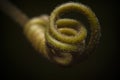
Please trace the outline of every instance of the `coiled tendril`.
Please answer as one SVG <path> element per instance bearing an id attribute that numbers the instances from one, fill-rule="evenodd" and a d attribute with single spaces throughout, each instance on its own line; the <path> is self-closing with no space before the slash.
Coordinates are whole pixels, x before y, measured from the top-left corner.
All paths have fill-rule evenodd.
<path id="1" fill-rule="evenodd" d="M 46 15 L 35 18 L 29 21 L 24 28 L 24 31 L 28 38 L 36 49 L 47 58 L 52 61 L 62 65 L 67 65 L 72 63 L 73 61 L 74 63 L 75 56 L 80 55 L 91 53 L 96 46 L 96 45 L 98 42 L 100 35 L 100 26 L 97 18 L 92 10 L 86 6 L 82 4 L 78 3 L 71 2 L 69 3 L 63 4 L 60 6 L 54 9 L 50 16 L 50 17 Z M 88 41 L 88 43 L 86 43 L 87 31 L 86 27 L 79 21 L 74 19 L 66 18 L 59 18 L 60 15 L 66 12 L 70 12 L 68 11 L 77 11 L 83 14 L 87 18 L 90 25 L 90 30 L 91 32 L 90 37 Z"/>

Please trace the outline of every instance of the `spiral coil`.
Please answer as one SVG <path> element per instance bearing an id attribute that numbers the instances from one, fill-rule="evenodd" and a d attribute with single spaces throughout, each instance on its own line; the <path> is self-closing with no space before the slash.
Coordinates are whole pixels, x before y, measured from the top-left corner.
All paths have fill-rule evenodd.
<path id="1" fill-rule="evenodd" d="M 97 18 L 92 10 L 86 6 L 82 4 L 78 3 L 71 2 L 69 3 L 63 4 L 60 6 L 54 9 L 50 16 L 50 17 L 46 15 L 35 18 L 29 21 L 26 25 L 24 29 L 24 31 L 27 37 L 35 48 L 42 54 L 47 58 L 52 61 L 62 65 L 68 65 L 72 63 L 74 61 L 75 55 L 79 55 L 91 53 L 94 48 L 95 48 L 97 43 L 98 43 L 100 35 L 100 26 Z M 85 26 L 79 21 L 74 19 L 66 18 L 59 19 L 60 14 L 62 14 L 66 12 L 72 11 L 77 11 L 81 13 L 86 16 L 90 25 L 91 35 L 90 33 L 90 38 L 88 42 L 88 44 L 86 44 L 87 30 Z"/>

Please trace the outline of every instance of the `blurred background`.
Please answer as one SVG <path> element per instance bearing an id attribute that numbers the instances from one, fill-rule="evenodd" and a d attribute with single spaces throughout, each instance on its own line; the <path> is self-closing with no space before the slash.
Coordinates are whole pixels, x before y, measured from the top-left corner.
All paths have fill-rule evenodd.
<path id="1" fill-rule="evenodd" d="M 117 3 L 113 0 L 107 1 L 103 0 L 70 0 L 72 1 L 79 2 L 84 4 L 90 6 L 93 11 L 94 11 L 100 22 L 101 26 L 101 31 L 102 35 L 100 41 L 100 42 L 95 52 L 91 55 L 90 55 L 88 59 L 70 67 L 62 67 L 57 65 L 50 62 L 39 54 L 31 45 L 26 38 L 20 25 L 14 21 L 8 16 L 1 11 L 0 12 L 0 21 L 1 43 L 1 52 L 0 50 L 1 59 L 2 63 L 1 63 L 3 78 L 9 79 L 20 80 L 29 80 L 27 79 L 34 80 L 84 80 L 99 80 L 108 79 L 112 78 L 117 77 L 118 68 L 119 64 L 118 58 L 118 54 L 117 49 L 118 51 L 117 43 L 118 45 L 117 38 L 118 40 L 117 26 L 118 28 L 117 21 L 117 12 L 118 14 L 117 7 Z M 14 4 L 21 10 L 31 18 L 43 14 L 50 14 L 55 7 L 63 3 L 68 2 L 70 1 L 68 0 L 8 0 Z"/>

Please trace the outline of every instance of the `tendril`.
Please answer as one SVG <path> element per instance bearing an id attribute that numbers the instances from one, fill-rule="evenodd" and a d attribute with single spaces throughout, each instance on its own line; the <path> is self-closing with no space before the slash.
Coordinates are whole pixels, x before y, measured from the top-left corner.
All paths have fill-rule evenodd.
<path id="1" fill-rule="evenodd" d="M 81 58 L 82 55 L 87 55 L 87 56 L 92 53 L 99 41 L 100 35 L 101 35 L 100 30 L 100 25 L 98 20 L 95 14 L 90 8 L 83 4 L 79 3 L 71 2 L 63 4 L 59 6 L 54 9 L 50 16 L 46 15 L 44 15 L 30 19 L 28 22 L 28 17 L 24 14 L 17 8 L 13 5 L 7 1 L 1 1 L 0 7 L 1 5 L 1 10 L 10 16 L 10 17 L 21 25 L 23 26 L 25 35 L 32 44 L 37 51 L 49 60 L 56 63 L 64 66 L 69 65 L 75 62 L 76 60 L 76 58 Z M 71 11 L 76 11 L 84 15 L 87 20 L 89 24 L 90 30 L 90 34 L 89 32 L 86 26 L 80 21 L 76 19 L 68 18 L 61 18 L 60 15 Z M 6 3 L 9 6 L 5 6 Z M 88 32 L 90 35 L 88 37 Z M 79 18 L 79 15 L 78 16 Z M 88 38 L 88 41 L 87 39 Z"/>
<path id="2" fill-rule="evenodd" d="M 29 39 L 38 51 L 50 60 L 59 64 L 64 65 L 68 65 L 72 63 L 74 61 L 75 55 L 90 54 L 95 47 L 98 42 L 100 35 L 100 26 L 97 18 L 92 10 L 88 7 L 80 3 L 77 3 L 72 2 L 64 4 L 63 4 L 60 6 L 56 7 L 53 11 L 50 16 L 43 16 L 35 18 L 29 21 L 25 27 L 25 33 Z M 90 33 L 90 38 L 88 44 L 86 44 L 87 30 L 85 26 L 79 21 L 74 19 L 68 18 L 60 18 L 60 15 L 66 13 L 64 12 L 69 12 L 72 11 L 78 11 L 78 12 L 83 14 L 87 19 L 90 25 L 91 35 Z"/>

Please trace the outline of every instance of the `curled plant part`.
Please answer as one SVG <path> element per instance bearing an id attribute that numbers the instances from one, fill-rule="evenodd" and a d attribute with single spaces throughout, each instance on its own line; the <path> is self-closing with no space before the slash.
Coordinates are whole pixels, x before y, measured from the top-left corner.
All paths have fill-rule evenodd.
<path id="1" fill-rule="evenodd" d="M 63 4 L 59 6 L 54 9 L 50 16 L 45 15 L 31 19 L 25 26 L 24 29 L 25 34 L 32 44 L 40 53 L 51 61 L 52 61 L 58 64 L 66 66 L 74 62 L 76 57 L 74 56 L 80 56 L 86 54 L 88 55 L 89 54 L 93 51 L 97 44 L 99 40 L 100 36 L 100 27 L 99 22 L 93 11 L 88 7 L 87 6 L 80 3 L 68 2 L 70 3 Z M 76 11 L 84 15 L 87 19 L 90 26 L 90 37 L 87 43 L 86 42 L 88 31 L 84 25 L 83 24 L 83 23 L 77 20 L 69 18 L 60 18 L 60 15 L 66 13 L 64 12 L 69 12 L 72 11 Z"/>
<path id="2" fill-rule="evenodd" d="M 71 2 L 63 4 L 59 6 L 54 9 L 50 16 L 44 15 L 34 18 L 30 20 L 29 19 L 27 16 L 14 5 L 8 1 L 7 0 L 4 0 L 0 1 L 0 9 L 9 16 L 15 21 L 21 25 L 22 26 L 26 26 L 22 28 L 24 28 L 24 32 L 27 37 L 32 44 L 38 52 L 51 61 L 64 66 L 69 65 L 72 63 L 79 61 L 78 59 L 80 59 L 80 60 L 84 58 L 84 55 L 87 56 L 93 52 L 94 49 L 95 51 L 96 46 L 99 41 L 100 35 L 101 35 L 100 31 L 100 27 L 99 22 L 95 14 L 90 8 L 85 5 L 84 4 Z M 81 23 L 83 22 L 76 19 L 68 18 L 60 18 L 61 16 L 61 14 L 68 12 L 70 13 L 72 11 L 76 11 L 80 13 L 82 13 L 78 15 L 79 18 L 81 14 L 84 15 L 87 20 L 90 26 L 84 26 L 85 24 Z M 90 27 L 90 30 L 86 28 Z"/>

